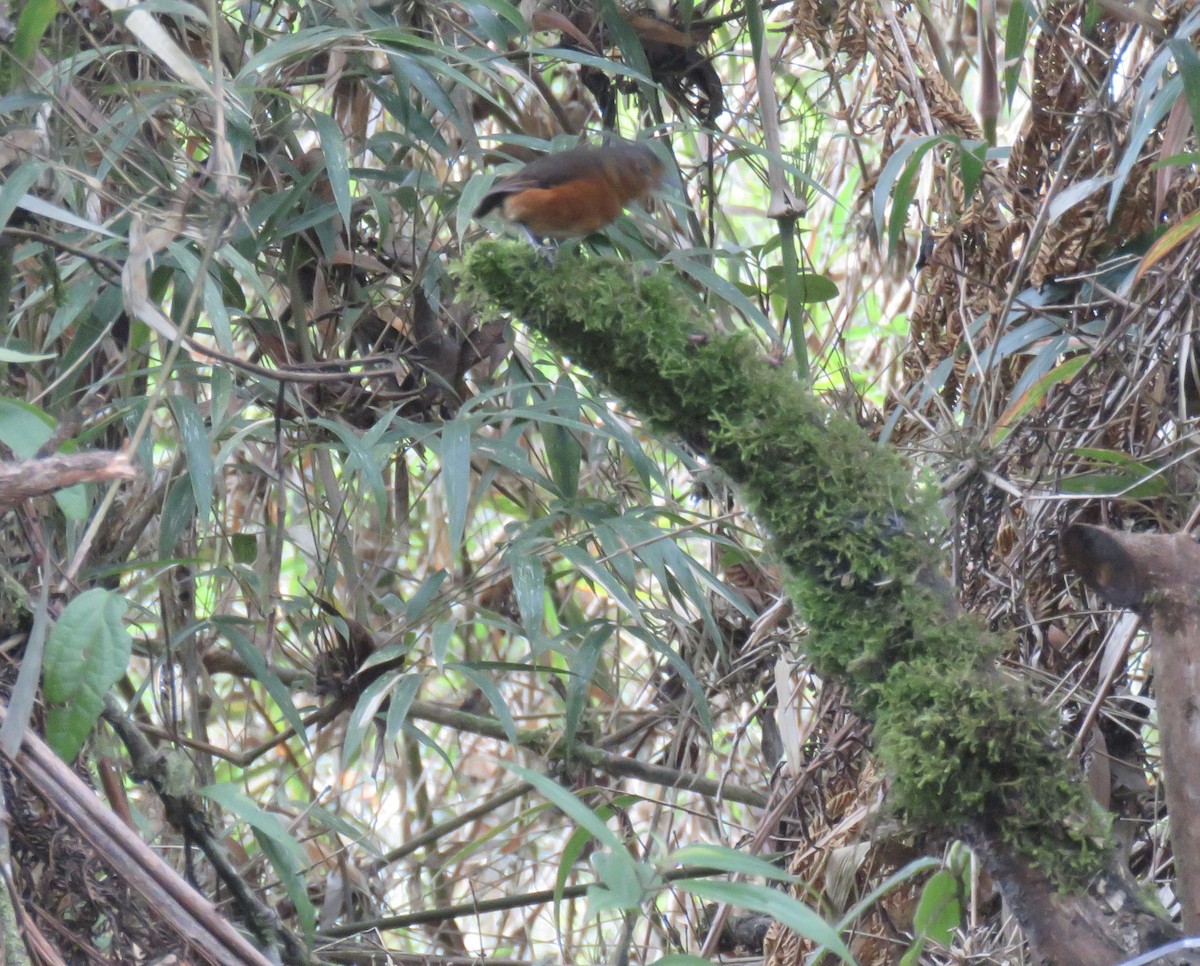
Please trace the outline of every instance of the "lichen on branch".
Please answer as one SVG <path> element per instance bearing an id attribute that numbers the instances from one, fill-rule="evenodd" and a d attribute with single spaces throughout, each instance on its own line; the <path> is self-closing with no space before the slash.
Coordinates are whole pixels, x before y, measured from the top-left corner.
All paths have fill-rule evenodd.
<path id="1" fill-rule="evenodd" d="M 849 418 L 828 408 L 787 370 L 763 356 L 749 336 L 718 334 L 665 269 L 649 275 L 626 263 L 564 252 L 551 266 L 525 245 L 490 241 L 468 250 L 460 274 L 466 294 L 484 310 L 503 311 L 542 333 L 573 360 L 591 371 L 653 427 L 686 439 L 728 474 L 768 533 L 789 573 L 787 588 L 810 626 L 804 647 L 817 672 L 846 684 L 862 713 L 874 720 L 876 746 L 892 777 L 891 800 L 914 827 L 951 836 L 969 822 L 1030 858 L 1062 886 L 1079 886 L 1101 867 L 1108 836 L 1056 741 L 1054 718 L 1015 681 L 996 672 L 994 660 L 1004 642 L 968 615 L 956 614 L 939 582 L 941 521 L 934 491 L 895 453 L 877 445 Z"/>

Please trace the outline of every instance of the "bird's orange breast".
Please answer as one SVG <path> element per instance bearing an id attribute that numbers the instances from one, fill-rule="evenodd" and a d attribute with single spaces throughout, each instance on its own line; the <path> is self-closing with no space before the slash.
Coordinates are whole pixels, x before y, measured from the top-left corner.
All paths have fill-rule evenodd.
<path id="1" fill-rule="evenodd" d="M 587 180 L 578 180 L 547 188 L 530 188 L 505 197 L 503 204 L 504 216 L 509 220 L 525 226 L 537 236 L 560 238 L 589 234 L 604 227 L 616 219 L 622 210 L 624 201 L 605 178 L 594 178 Z"/>

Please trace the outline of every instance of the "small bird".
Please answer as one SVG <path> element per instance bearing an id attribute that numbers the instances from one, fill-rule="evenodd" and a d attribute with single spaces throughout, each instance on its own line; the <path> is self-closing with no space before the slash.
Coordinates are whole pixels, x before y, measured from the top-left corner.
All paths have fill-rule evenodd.
<path id="1" fill-rule="evenodd" d="M 584 236 L 610 225 L 630 202 L 644 199 L 661 184 L 665 173 L 663 162 L 646 144 L 617 141 L 598 147 L 581 147 L 540 157 L 514 173 L 497 180 L 473 213 L 479 219 L 499 207 L 505 219 L 521 226 L 535 243 L 537 238 L 559 239 Z"/>

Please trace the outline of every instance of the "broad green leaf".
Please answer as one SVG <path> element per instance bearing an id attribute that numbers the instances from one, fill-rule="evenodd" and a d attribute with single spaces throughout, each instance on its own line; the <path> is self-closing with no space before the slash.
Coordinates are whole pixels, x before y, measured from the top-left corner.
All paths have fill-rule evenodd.
<path id="1" fill-rule="evenodd" d="M 109 590 L 95 588 L 84 592 L 69 602 L 51 631 L 45 647 L 43 693 L 50 708 L 46 724 L 47 739 L 58 755 L 68 762 L 74 760 L 101 713 L 104 694 L 127 670 L 132 650 L 132 639 L 124 624 L 127 602 L 123 597 Z"/>
<path id="2" fill-rule="evenodd" d="M 798 279 L 801 301 L 806 304 L 820 303 L 832 300 L 838 296 L 839 290 L 836 284 L 831 279 L 824 275 L 810 272 L 802 272 Z"/>
<path id="3" fill-rule="evenodd" d="M 22 7 L 17 23 L 16 31 L 12 39 L 12 53 L 17 62 L 23 65 L 29 65 L 48 27 L 53 20 L 58 8 L 57 0 L 27 0 Z"/>
<path id="4" fill-rule="evenodd" d="M 0 397 L 0 442 L 7 446 L 21 460 L 32 459 L 52 435 L 55 423 L 50 416 L 38 407 L 20 400 Z M 54 498 L 67 519 L 80 520 L 86 518 L 88 505 L 86 489 L 81 483 L 55 492 Z M 66 441 L 61 450 L 68 453 L 78 451 L 73 441 Z"/>
<path id="5" fill-rule="evenodd" d="M 689 879 L 674 882 L 678 888 L 706 900 L 720 902 L 770 915 L 805 939 L 818 943 L 850 964 L 855 964 L 854 958 L 833 927 L 814 911 L 783 891 L 768 886 Z"/>
<path id="6" fill-rule="evenodd" d="M 943 946 L 948 946 L 954 932 L 961 924 L 963 910 L 960 901 L 962 893 L 962 882 L 947 869 L 942 869 L 932 876 L 923 889 L 913 919 L 914 930 L 918 935 L 925 936 Z"/>
<path id="7" fill-rule="evenodd" d="M 591 861 L 600 881 L 587 889 L 588 907 L 588 918 L 593 918 L 600 912 L 612 909 L 626 911 L 637 910 L 648 896 L 661 888 L 662 881 L 653 868 L 645 863 L 633 861 L 631 875 L 628 853 L 623 849 L 617 853 L 604 851 L 593 854 Z"/>

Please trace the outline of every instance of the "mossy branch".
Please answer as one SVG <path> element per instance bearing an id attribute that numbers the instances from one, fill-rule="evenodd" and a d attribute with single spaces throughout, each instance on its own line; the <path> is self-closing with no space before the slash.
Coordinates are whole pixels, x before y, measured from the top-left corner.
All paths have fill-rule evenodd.
<path id="1" fill-rule="evenodd" d="M 667 270 L 647 276 L 625 263 L 565 254 L 551 267 L 527 246 L 493 241 L 469 250 L 461 273 L 466 289 L 480 305 L 505 312 L 543 333 L 574 360 L 592 371 L 656 429 L 680 436 L 707 454 L 733 479 L 756 516 L 773 537 L 790 574 L 788 589 L 810 624 L 807 651 L 817 671 L 846 683 L 863 714 L 874 719 L 877 749 L 892 777 L 891 800 L 914 827 L 952 836 L 969 824 L 1031 860 L 1061 886 L 1078 888 L 1103 865 L 1108 835 L 1053 737 L 1057 722 L 1018 683 L 996 672 L 993 659 L 1004 643 L 973 618 L 955 613 L 939 583 L 941 521 L 933 491 L 897 455 L 874 444 L 854 422 L 821 404 L 787 371 L 761 356 L 749 337 L 718 334 L 679 291 Z"/>

